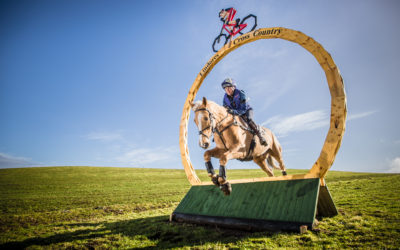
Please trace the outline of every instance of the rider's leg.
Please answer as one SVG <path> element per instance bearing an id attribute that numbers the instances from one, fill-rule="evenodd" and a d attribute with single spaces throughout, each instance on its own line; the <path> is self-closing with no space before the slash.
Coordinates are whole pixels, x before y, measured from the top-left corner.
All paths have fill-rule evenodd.
<path id="1" fill-rule="evenodd" d="M 238 28 L 240 23 L 240 18 L 238 18 L 234 20 L 228 22 L 228 25 L 229 23 L 232 27 L 233 29 L 233 27 Z"/>
<path id="2" fill-rule="evenodd" d="M 236 27 L 239 27 L 240 23 L 240 18 L 237 18 L 236 21 Z"/>
<path id="3" fill-rule="evenodd" d="M 253 110 L 251 109 L 247 111 L 245 115 L 246 116 L 245 119 L 248 124 L 253 131 L 255 131 L 256 134 L 259 138 L 261 144 L 265 146 L 267 146 L 268 145 L 265 139 L 261 134 L 259 128 L 258 130 L 258 126 L 255 123 L 253 119 Z"/>

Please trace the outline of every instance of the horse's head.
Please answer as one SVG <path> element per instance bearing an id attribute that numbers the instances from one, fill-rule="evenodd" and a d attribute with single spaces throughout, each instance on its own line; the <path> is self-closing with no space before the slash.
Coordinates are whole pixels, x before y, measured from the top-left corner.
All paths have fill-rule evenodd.
<path id="1" fill-rule="evenodd" d="M 199 101 L 194 103 L 191 103 L 192 110 L 194 111 L 195 115 L 194 121 L 199 131 L 199 143 L 200 147 L 206 149 L 210 146 L 211 142 L 210 141 L 215 125 L 215 120 L 212 113 L 207 105 L 207 100 L 204 96 L 202 102 Z"/>

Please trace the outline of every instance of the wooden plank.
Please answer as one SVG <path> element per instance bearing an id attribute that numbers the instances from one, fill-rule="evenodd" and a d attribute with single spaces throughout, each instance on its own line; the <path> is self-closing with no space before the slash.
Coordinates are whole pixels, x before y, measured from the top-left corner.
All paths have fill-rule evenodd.
<path id="1" fill-rule="evenodd" d="M 281 176 L 267 177 L 251 178 L 247 179 L 227 180 L 232 184 L 246 183 L 255 182 L 260 182 L 275 181 L 290 180 L 309 179 L 318 178 L 321 176 L 317 173 L 309 173 L 305 174 L 301 174 L 291 175 Z M 214 184 L 210 181 L 206 182 L 202 182 L 194 185 L 210 185 Z"/>
<path id="2" fill-rule="evenodd" d="M 187 223 L 205 225 L 209 225 L 218 226 L 231 229 L 237 229 L 249 231 L 290 231 L 299 232 L 301 226 L 306 226 L 312 230 L 314 224 L 293 222 L 276 221 L 258 220 L 250 219 L 234 218 L 222 217 L 210 216 L 175 213 L 171 215 L 170 220 L 181 223 Z"/>
<path id="3" fill-rule="evenodd" d="M 303 201 L 303 199 L 295 199 L 294 194 L 291 192 L 292 195 L 290 195 L 292 200 L 293 200 L 291 205 L 286 207 L 286 209 L 285 210 L 287 215 L 292 216 L 287 219 L 289 220 L 294 220 L 292 219 L 293 217 L 295 218 L 297 217 L 296 212 L 298 211 L 298 207 Z"/>
<path id="4" fill-rule="evenodd" d="M 321 186 L 320 189 L 318 198 L 317 215 L 323 217 L 332 217 L 338 215 L 338 212 L 327 186 Z"/>
<path id="5" fill-rule="evenodd" d="M 205 216 L 211 221 L 216 218 L 225 218 L 245 220 L 256 220 L 282 223 L 307 225 L 311 228 L 314 221 L 316 211 L 316 207 L 320 182 L 319 178 L 311 179 L 287 180 L 282 181 L 246 183 L 232 184 L 233 193 L 229 196 L 225 196 L 217 187 L 212 185 L 204 186 L 206 185 L 193 186 L 175 210 L 173 214 L 184 214 L 192 216 Z"/>
<path id="6" fill-rule="evenodd" d="M 314 220 L 317 212 L 317 209 L 318 199 L 314 200 L 308 200 L 302 203 L 302 208 L 301 210 L 309 211 L 313 211 L 312 213 L 308 213 L 307 215 L 304 216 L 310 216 L 306 219 L 309 220 Z M 312 189 L 316 192 L 314 194 L 317 198 L 319 195 L 319 188 L 315 189 Z M 311 186 L 308 187 L 311 188 Z M 319 184 L 320 186 L 320 181 Z"/>
<path id="7" fill-rule="evenodd" d="M 276 207 L 272 209 L 271 217 L 273 217 L 277 218 L 277 220 L 281 221 L 281 220 L 285 221 L 289 221 L 291 219 L 287 217 L 285 217 L 282 213 L 282 211 L 284 207 L 284 205 L 290 206 L 291 205 L 290 202 L 286 202 L 286 205 L 285 202 L 285 198 L 290 197 L 291 197 L 291 194 L 294 193 L 295 190 L 291 190 L 294 192 L 288 192 L 290 193 L 284 192 L 287 190 L 287 186 L 281 185 L 276 185 L 277 187 L 277 192 L 274 193 L 274 197 L 277 201 L 276 202 L 276 206 L 274 203 L 274 207 Z M 280 194 L 284 194 L 285 195 L 280 195 Z M 292 187 L 291 184 L 290 187 Z"/>

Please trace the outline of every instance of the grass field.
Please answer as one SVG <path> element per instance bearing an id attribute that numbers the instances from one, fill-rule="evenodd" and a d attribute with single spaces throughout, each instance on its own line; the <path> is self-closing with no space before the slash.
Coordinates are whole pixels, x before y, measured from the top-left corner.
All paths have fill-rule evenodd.
<path id="1" fill-rule="evenodd" d="M 320 220 L 317 231 L 309 231 L 305 234 L 278 232 L 261 232 L 253 233 L 184 224 L 169 223 L 169 216 L 178 204 L 190 187 L 183 170 L 138 169 L 130 168 L 62 167 L 6 169 L 0 170 L 0 249 L 73 248 L 85 249 L 118 248 L 268 248 L 379 248 L 400 249 L 400 175 L 340 172 L 330 171 L 326 180 L 339 212 L 338 216 Z M 261 170 L 231 170 L 227 173 L 231 179 L 265 176 Z M 206 180 L 205 171 L 198 171 L 201 179 Z M 307 172 L 299 170 L 288 170 L 289 174 Z"/>

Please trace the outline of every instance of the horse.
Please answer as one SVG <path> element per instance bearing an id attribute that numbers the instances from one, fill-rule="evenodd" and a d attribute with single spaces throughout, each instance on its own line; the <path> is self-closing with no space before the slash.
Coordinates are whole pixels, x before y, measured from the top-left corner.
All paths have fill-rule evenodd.
<path id="1" fill-rule="evenodd" d="M 258 138 L 243 119 L 236 115 L 232 114 L 224 107 L 203 97 L 203 101 L 198 101 L 194 103 L 190 102 L 191 107 L 195 114 L 194 121 L 199 131 L 199 146 L 206 150 L 211 144 L 210 140 L 213 138 L 217 147 L 205 151 L 204 155 L 204 159 L 208 175 L 216 186 L 219 186 L 225 195 L 229 195 L 232 191 L 231 184 L 227 181 L 226 174 L 226 167 L 228 160 L 235 159 L 242 161 L 249 161 L 253 160 L 270 177 L 274 176 L 273 170 L 269 166 L 276 169 L 280 169 L 283 175 L 287 175 L 285 166 L 282 157 L 282 147 L 274 134 L 268 128 L 262 127 L 260 130 L 267 142 L 266 146 L 261 145 Z M 218 176 L 214 171 L 211 161 L 211 157 L 218 158 L 220 165 Z M 279 168 L 274 164 L 273 157 L 279 164 Z"/>

